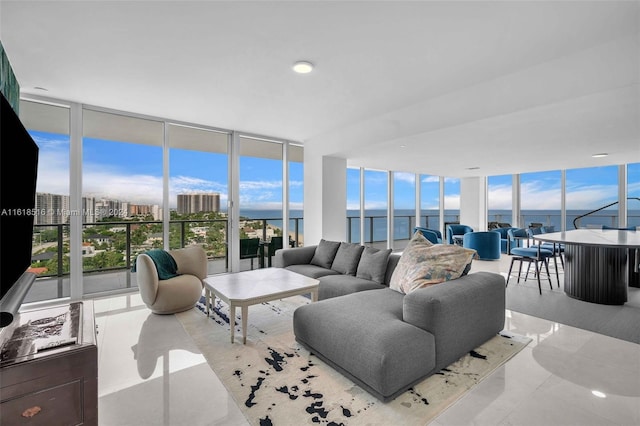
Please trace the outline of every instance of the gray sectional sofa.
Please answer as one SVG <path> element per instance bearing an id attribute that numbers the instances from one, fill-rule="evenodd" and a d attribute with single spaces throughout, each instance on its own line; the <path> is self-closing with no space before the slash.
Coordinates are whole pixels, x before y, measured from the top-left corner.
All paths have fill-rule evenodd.
<path id="1" fill-rule="evenodd" d="M 322 241 L 319 245 L 282 250 L 276 253 L 276 266 L 285 267 L 301 274 L 318 278 L 320 282 L 320 301 L 299 307 L 294 313 L 293 327 L 296 340 L 325 362 L 382 401 L 390 401 L 420 381 L 454 362 L 503 330 L 505 314 L 505 280 L 501 275 L 487 272 L 471 273 L 450 281 L 416 290 L 405 294 L 388 287 L 393 272 L 400 258 L 399 254 L 388 254 L 382 282 L 378 271 L 375 280 L 357 277 L 357 265 L 355 275 L 342 272 L 338 256 L 347 252 L 336 250 L 332 264 L 317 265 L 317 259 L 312 263 L 316 250 L 322 245 L 321 250 L 328 248 Z M 330 268 L 337 261 L 339 271 Z M 379 262 L 385 256 L 376 252 Z"/>
<path id="2" fill-rule="evenodd" d="M 398 254 L 392 254 L 390 249 L 382 250 L 350 243 L 323 240 L 317 245 L 283 249 L 276 251 L 274 261 L 274 266 L 284 268 L 319 280 L 319 300 L 331 298 L 361 291 L 387 288 L 394 269 L 400 257 Z"/>

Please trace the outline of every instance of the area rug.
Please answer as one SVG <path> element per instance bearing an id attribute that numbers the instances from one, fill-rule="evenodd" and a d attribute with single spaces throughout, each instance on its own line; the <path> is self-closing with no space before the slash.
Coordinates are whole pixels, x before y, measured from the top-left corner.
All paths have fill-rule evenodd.
<path id="1" fill-rule="evenodd" d="M 251 425 L 425 425 L 493 371 L 525 347 L 532 339 L 506 332 L 501 333 L 440 372 L 424 380 L 392 401 L 384 404 L 334 370 L 296 342 L 292 330 L 292 312 L 300 305 L 310 303 L 306 297 L 299 296 L 249 307 L 247 341 L 246 346 L 241 343 L 240 317 L 235 319 L 235 344 L 230 342 L 229 310 L 219 300 L 209 319 L 204 313 L 203 299 L 195 309 L 176 314 L 178 319 L 237 403 Z"/>

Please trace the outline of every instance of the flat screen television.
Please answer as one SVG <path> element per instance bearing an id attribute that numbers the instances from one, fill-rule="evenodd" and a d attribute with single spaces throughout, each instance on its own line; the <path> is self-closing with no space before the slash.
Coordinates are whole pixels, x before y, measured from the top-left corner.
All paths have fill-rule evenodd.
<path id="1" fill-rule="evenodd" d="M 23 278 L 31 263 L 33 229 L 35 212 L 37 168 L 38 164 L 38 147 L 23 125 L 18 116 L 4 96 L 0 94 L 1 99 L 0 110 L 1 114 L 0 121 L 0 283 L 1 295 L 0 326 L 4 327 L 12 317 L 4 311 L 10 306 L 20 306 L 28 289 L 18 287 L 32 284 L 35 277 L 26 284 Z M 16 295 L 22 298 L 18 301 L 7 299 Z"/>

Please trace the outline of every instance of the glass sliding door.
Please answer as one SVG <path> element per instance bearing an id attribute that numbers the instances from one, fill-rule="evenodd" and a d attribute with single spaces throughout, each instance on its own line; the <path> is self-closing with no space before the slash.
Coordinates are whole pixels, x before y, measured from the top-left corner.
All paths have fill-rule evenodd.
<path id="1" fill-rule="evenodd" d="M 432 175 L 420 175 L 421 182 L 420 189 L 420 206 L 421 216 L 419 222 L 421 226 L 430 229 L 439 230 L 444 237 L 444 232 L 441 226 L 440 221 L 440 177 Z"/>
<path id="2" fill-rule="evenodd" d="M 561 171 L 548 171 L 543 172 L 526 173 L 520 175 L 521 211 L 520 227 L 524 228 L 534 226 L 553 226 L 558 232 L 561 228 Z"/>
<path id="3" fill-rule="evenodd" d="M 69 180 L 70 170 L 70 138 L 69 134 L 70 120 L 69 108 L 24 100 L 20 102 L 20 118 L 39 148 L 36 190 L 36 210 L 41 213 L 34 216 L 34 224 L 31 271 L 37 274 L 37 279 L 24 300 L 25 303 L 70 297 L 69 226 L 69 218 L 71 214 L 69 202 L 70 196 Z"/>
<path id="4" fill-rule="evenodd" d="M 456 178 L 445 177 L 444 184 L 444 224 L 443 239 L 446 240 L 446 226 L 449 224 L 456 224 L 460 223 L 460 180 Z"/>
<path id="5" fill-rule="evenodd" d="M 394 212 L 393 235 L 394 241 L 393 248 L 401 248 L 405 246 L 407 241 L 411 238 L 415 220 L 416 187 L 415 174 L 403 172 L 393 172 L 394 186 L 394 201 L 393 206 Z"/>
<path id="6" fill-rule="evenodd" d="M 574 223 L 576 228 L 600 228 L 604 225 L 614 227 L 618 227 L 618 190 L 618 166 L 609 166 L 566 170 L 566 201 L 567 229 L 574 229 Z M 592 212 L 611 204 L 614 204 L 597 212 Z"/>
<path id="7" fill-rule="evenodd" d="M 503 175 L 499 176 L 488 176 L 488 194 L 487 198 L 488 220 L 489 224 L 488 229 L 492 229 L 496 227 L 506 227 L 513 224 L 512 199 L 512 175 Z"/>
<path id="8" fill-rule="evenodd" d="M 361 187 L 360 168 L 347 168 L 346 175 L 347 180 L 346 185 L 347 210 L 346 214 L 347 218 L 347 236 L 346 241 L 352 243 L 361 243 L 360 222 L 360 204 L 361 196 L 360 189 Z"/>
<path id="9" fill-rule="evenodd" d="M 209 274 L 228 272 L 228 220 L 226 208 L 228 199 L 228 142 L 230 137 L 228 133 L 174 124 L 168 124 L 169 166 L 169 198 L 168 202 L 170 214 L 169 247 L 173 249 L 194 245 L 198 245 L 204 248 L 208 257 Z"/>
<path id="10" fill-rule="evenodd" d="M 627 197 L 632 198 L 632 199 L 627 200 L 627 226 L 633 226 L 640 227 L 640 163 L 627 164 Z"/>
<path id="11" fill-rule="evenodd" d="M 303 201 L 304 187 L 304 151 L 302 146 L 289 144 L 289 159 L 288 163 L 289 171 L 288 194 L 289 198 L 289 237 L 284 239 L 284 245 L 288 244 L 292 247 L 305 245 L 302 232 L 304 227 L 303 216 L 304 205 Z"/>
<path id="12" fill-rule="evenodd" d="M 386 248 L 387 244 L 387 228 L 388 184 L 388 173 L 385 171 L 371 170 L 365 170 L 364 175 L 364 193 L 365 215 L 364 240 L 366 245 L 372 245 L 378 248 Z"/>
<path id="13" fill-rule="evenodd" d="M 84 294 L 88 294 L 127 289 L 137 286 L 130 271 L 135 259 L 140 252 L 164 246 L 162 217 L 163 193 L 163 151 L 164 127 L 163 122 L 86 109 L 83 111 L 82 182 L 82 220 L 83 224 L 82 253 Z"/>
<path id="14" fill-rule="evenodd" d="M 265 265 L 266 247 L 274 236 L 282 238 L 283 200 L 282 158 L 283 146 L 281 142 L 240 135 L 239 140 L 239 208 L 240 220 L 238 233 L 240 252 L 240 270 L 254 269 Z"/>

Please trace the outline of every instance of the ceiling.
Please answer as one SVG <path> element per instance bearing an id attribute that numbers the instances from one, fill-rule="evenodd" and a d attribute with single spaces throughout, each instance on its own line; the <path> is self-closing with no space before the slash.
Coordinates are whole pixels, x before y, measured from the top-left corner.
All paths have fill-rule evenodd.
<path id="1" fill-rule="evenodd" d="M 463 177 L 514 173 L 640 162 L 640 1 L 374 1 L 109 1 L 0 1 L 0 37 L 24 94 L 33 94 L 302 142 L 309 154 L 347 157 L 349 166 Z M 317 66 L 311 74 L 297 75 L 290 68 L 296 60 L 309 60 Z M 595 159 L 591 154 L 609 152 L 609 157 Z"/>

